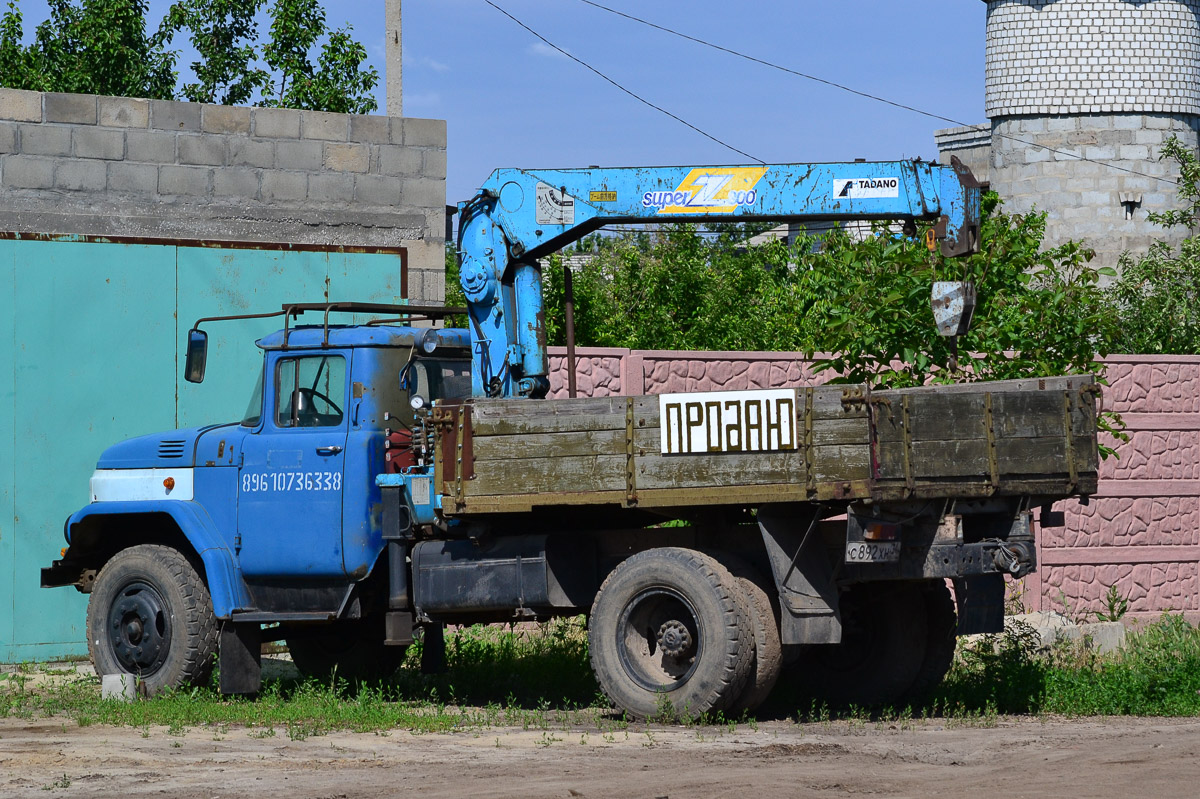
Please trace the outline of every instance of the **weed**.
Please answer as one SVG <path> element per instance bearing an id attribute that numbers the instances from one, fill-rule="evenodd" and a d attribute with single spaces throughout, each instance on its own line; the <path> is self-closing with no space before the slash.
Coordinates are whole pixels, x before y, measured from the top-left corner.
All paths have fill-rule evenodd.
<path id="1" fill-rule="evenodd" d="M 64 789 L 69 788 L 72 783 L 71 779 L 64 773 L 61 778 L 57 779 L 48 785 L 42 786 L 42 790 L 51 791 L 58 789 Z"/>
<path id="2" fill-rule="evenodd" d="M 310 736 L 318 734 L 318 730 L 313 723 L 302 722 L 300 723 L 287 725 L 287 732 L 289 740 L 294 741 L 306 741 Z"/>
<path id="3" fill-rule="evenodd" d="M 1006 580 L 1006 587 L 1004 605 L 1004 616 L 1016 616 L 1026 614 L 1028 611 L 1024 602 L 1024 583 L 1014 580 Z"/>
<path id="4" fill-rule="evenodd" d="M 650 721 L 663 724 L 675 724 L 681 722 L 681 712 L 674 706 L 666 692 L 660 692 L 656 699 L 656 709 Z"/>
<path id="5" fill-rule="evenodd" d="M 1113 622 L 1120 621 L 1128 611 L 1129 603 L 1128 596 L 1122 596 L 1114 584 L 1109 586 L 1107 593 L 1103 601 L 1105 606 L 1104 610 L 1095 612 L 1097 619 L 1102 622 Z"/>
<path id="6" fill-rule="evenodd" d="M 1059 589 L 1057 599 L 1062 608 L 1061 613 L 1069 619 L 1074 624 L 1079 625 L 1091 622 L 1091 615 L 1088 611 L 1079 609 L 1073 606 L 1063 590 Z"/>

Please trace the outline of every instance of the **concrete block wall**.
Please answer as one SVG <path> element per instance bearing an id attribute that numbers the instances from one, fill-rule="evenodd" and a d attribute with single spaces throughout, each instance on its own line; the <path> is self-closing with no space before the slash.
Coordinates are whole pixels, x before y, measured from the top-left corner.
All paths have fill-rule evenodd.
<path id="1" fill-rule="evenodd" d="M 1054 246 L 1069 240 L 1083 241 L 1097 252 L 1097 264 L 1116 267 L 1123 252 L 1144 253 L 1155 240 L 1177 243 L 1187 234 L 1185 230 L 1168 231 L 1150 222 L 1147 214 L 1180 207 L 1174 182 L 1178 176 L 1175 164 L 1158 160 L 1162 144 L 1173 134 L 1192 150 L 1200 149 L 1200 117 L 1157 113 L 1137 114 L 1096 114 L 1008 117 L 993 119 L 990 168 L 991 188 L 1001 195 L 1009 212 L 1047 211 L 1048 215 L 1046 246 Z M 1136 203 L 1127 209 L 1121 200 L 1131 199 Z"/>
<path id="2" fill-rule="evenodd" d="M 949 165 L 952 157 L 956 157 L 969 168 L 977 180 L 986 183 L 990 182 L 990 171 L 992 136 L 991 126 L 987 124 L 965 126 L 935 131 L 935 140 L 939 153 L 939 163 Z"/>
<path id="3" fill-rule="evenodd" d="M 1040 572 L 1026 579 L 1025 604 L 1031 609 L 1099 610 L 1110 585 L 1129 600 L 1131 614 L 1149 618 L 1165 610 L 1182 611 L 1194 619 L 1200 616 L 1200 356 L 1124 355 L 1107 358 L 1106 406 L 1122 414 L 1131 439 L 1127 444 L 1109 440 L 1120 457 L 1102 461 L 1099 491 L 1088 506 L 1060 502 L 1067 515 L 1067 527 L 1043 531 L 1039 541 Z"/>
<path id="4" fill-rule="evenodd" d="M 1130 442 L 1108 441 L 1120 456 L 1102 462 L 1099 492 L 1085 507 L 1075 500 L 1057 504 L 1066 514 L 1066 527 L 1037 530 L 1040 570 L 1023 581 L 1020 598 L 1028 610 L 1063 610 L 1073 614 L 1101 610 L 1110 585 L 1129 600 L 1132 618 L 1152 618 L 1164 611 L 1182 612 L 1194 621 L 1200 621 L 1200 356 L 1159 356 L 1127 355 L 1107 358 L 1106 406 L 1121 413 L 1128 427 Z M 800 353 L 635 351 L 604 348 L 582 348 L 577 351 L 577 385 L 580 396 L 606 396 L 817 385 L 834 377 L 829 372 L 813 373 L 812 364 Z M 565 349 L 551 347 L 551 396 L 566 397 Z"/>
<path id="5" fill-rule="evenodd" d="M 441 302 L 443 295 L 446 153 L 446 124 L 438 120 L 240 107 L 0 89 L 0 231 L 12 233 L 142 237 L 154 239 L 236 240 L 350 247 L 406 247 L 409 255 L 409 295 L 414 301 Z"/>

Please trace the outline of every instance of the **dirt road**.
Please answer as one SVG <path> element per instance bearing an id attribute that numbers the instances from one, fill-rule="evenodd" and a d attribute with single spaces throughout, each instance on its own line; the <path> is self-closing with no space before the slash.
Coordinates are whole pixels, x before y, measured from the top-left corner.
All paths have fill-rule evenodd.
<path id="1" fill-rule="evenodd" d="M 1123 719 L 1088 721 L 1001 719 L 997 727 L 947 727 L 944 723 L 795 725 L 783 722 L 728 728 L 639 727 L 628 732 L 495 730 L 442 735 L 339 733 L 291 741 L 285 733 L 263 739 L 244 729 L 193 729 L 175 736 L 165 728 L 82 727 L 53 720 L 24 721 L 0 720 L 0 796 L 173 797 L 180 799 L 280 796 L 295 799 L 419 796 L 426 797 L 669 797 L 679 799 L 739 796 L 743 798 L 867 795 L 906 797 L 999 795 L 1007 799 L 1023 797 L 1153 798 L 1200 796 L 1200 721 Z"/>

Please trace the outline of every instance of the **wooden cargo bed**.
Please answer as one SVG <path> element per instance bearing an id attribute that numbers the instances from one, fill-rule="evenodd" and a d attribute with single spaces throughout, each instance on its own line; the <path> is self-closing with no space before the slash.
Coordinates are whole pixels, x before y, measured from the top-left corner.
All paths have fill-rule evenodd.
<path id="1" fill-rule="evenodd" d="M 743 422 L 734 398 L 748 396 L 748 392 L 553 400 L 473 400 L 436 407 L 438 482 L 445 512 L 452 515 L 522 512 L 540 506 L 604 504 L 646 508 L 709 505 L 752 505 L 771 502 L 1032 495 L 1051 498 L 1095 493 L 1097 479 L 1096 382 L 1088 375 L 869 392 L 864 386 L 829 386 L 767 391 L 776 401 L 755 424 L 747 408 L 743 428 L 721 423 L 721 410 Z M 719 451 L 741 446 L 741 439 L 770 451 Z M 661 408 L 669 416 L 664 433 Z"/>

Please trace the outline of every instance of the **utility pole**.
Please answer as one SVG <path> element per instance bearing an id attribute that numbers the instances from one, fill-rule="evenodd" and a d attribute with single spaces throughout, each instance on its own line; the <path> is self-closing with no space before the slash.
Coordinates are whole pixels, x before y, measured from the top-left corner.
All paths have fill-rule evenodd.
<path id="1" fill-rule="evenodd" d="M 386 92 L 386 112 L 388 116 L 398 117 L 403 116 L 402 91 L 402 42 L 401 19 L 401 0 L 385 0 L 385 70 Z"/>

